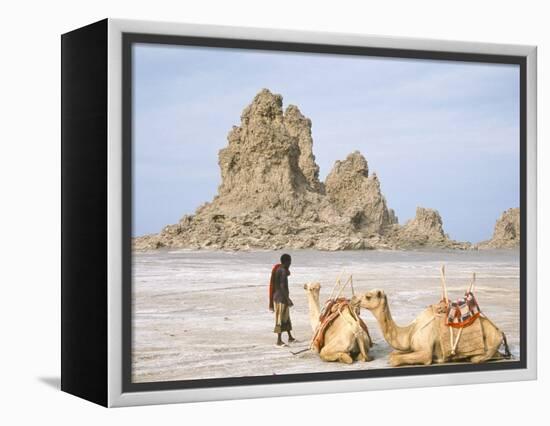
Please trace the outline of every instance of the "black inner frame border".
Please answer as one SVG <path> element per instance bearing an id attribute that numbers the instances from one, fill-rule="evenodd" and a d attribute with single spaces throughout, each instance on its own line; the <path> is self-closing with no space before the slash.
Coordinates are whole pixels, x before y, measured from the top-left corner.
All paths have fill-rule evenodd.
<path id="1" fill-rule="evenodd" d="M 122 392 L 129 392 L 169 390 L 257 385 L 387 377 L 474 372 L 517 369 L 525 369 L 527 365 L 527 299 L 527 126 L 527 60 L 525 56 L 500 55 L 405 49 L 273 41 L 132 33 L 122 33 L 122 140 L 123 148 L 122 171 L 122 357 Z M 132 99 L 133 67 L 132 46 L 136 43 L 255 50 L 391 58 L 503 64 L 514 64 L 520 66 L 520 277 L 520 360 L 499 363 L 439 365 L 373 369 L 365 370 L 306 373 L 264 376 L 233 377 L 138 383 L 132 383 L 132 190 Z"/>

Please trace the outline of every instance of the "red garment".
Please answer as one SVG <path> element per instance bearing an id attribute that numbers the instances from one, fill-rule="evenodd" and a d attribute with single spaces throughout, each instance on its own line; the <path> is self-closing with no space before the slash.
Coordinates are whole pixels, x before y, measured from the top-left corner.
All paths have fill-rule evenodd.
<path id="1" fill-rule="evenodd" d="M 272 310 L 274 309 L 273 297 L 274 289 L 274 282 L 276 275 L 277 270 L 278 270 L 281 265 L 282 264 L 277 264 L 273 266 L 270 279 L 269 288 L 269 309 Z"/>

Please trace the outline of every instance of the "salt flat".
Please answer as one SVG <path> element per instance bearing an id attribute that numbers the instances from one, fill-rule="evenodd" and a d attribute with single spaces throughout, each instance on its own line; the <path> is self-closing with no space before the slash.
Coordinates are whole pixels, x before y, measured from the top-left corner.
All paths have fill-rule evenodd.
<path id="1" fill-rule="evenodd" d="M 273 315 L 268 309 L 268 281 L 272 265 L 277 262 L 281 252 L 263 251 L 183 251 L 159 250 L 133 253 L 133 382 L 143 382 L 250 376 L 379 368 L 390 368 L 387 356 L 391 350 L 382 337 L 377 324 L 370 312 L 363 310 L 361 315 L 368 325 L 375 344 L 369 353 L 374 361 L 349 365 L 322 362 L 316 354 L 308 352 L 297 355 L 291 353 L 307 347 L 311 336 L 306 299 L 302 284 L 312 281 L 321 282 L 321 301 L 326 300 L 340 272 L 352 273 L 355 290 L 359 293 L 375 288 L 383 289 L 387 294 L 393 317 L 398 324 L 408 323 L 429 304 L 436 303 L 440 297 L 439 266 L 446 265 L 449 296 L 453 299 L 460 297 L 468 285 L 472 272 L 477 274 L 476 296 L 483 312 L 504 331 L 515 359 L 519 359 L 519 254 L 517 250 L 460 251 L 456 250 L 404 251 L 358 251 L 328 252 L 308 250 L 289 251 L 293 259 L 289 280 L 291 296 L 295 306 L 290 311 L 297 342 L 286 348 L 275 347 L 276 336 L 273 332 Z"/>

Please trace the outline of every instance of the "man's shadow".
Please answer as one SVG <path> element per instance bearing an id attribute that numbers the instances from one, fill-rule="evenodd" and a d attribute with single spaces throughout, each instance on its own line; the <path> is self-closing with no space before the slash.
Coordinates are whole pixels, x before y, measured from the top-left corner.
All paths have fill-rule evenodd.
<path id="1" fill-rule="evenodd" d="M 61 390 L 60 389 L 61 382 L 60 377 L 39 377 L 38 380 L 43 383 L 57 390 Z"/>

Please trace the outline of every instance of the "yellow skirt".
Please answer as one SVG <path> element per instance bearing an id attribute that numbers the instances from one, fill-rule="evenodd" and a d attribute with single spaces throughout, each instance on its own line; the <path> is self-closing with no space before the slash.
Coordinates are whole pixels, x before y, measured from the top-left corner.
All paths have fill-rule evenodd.
<path id="1" fill-rule="evenodd" d="M 290 331 L 292 330 L 292 326 L 290 318 L 289 306 L 285 304 L 281 303 L 274 303 L 275 321 L 274 333 L 280 333 Z"/>

